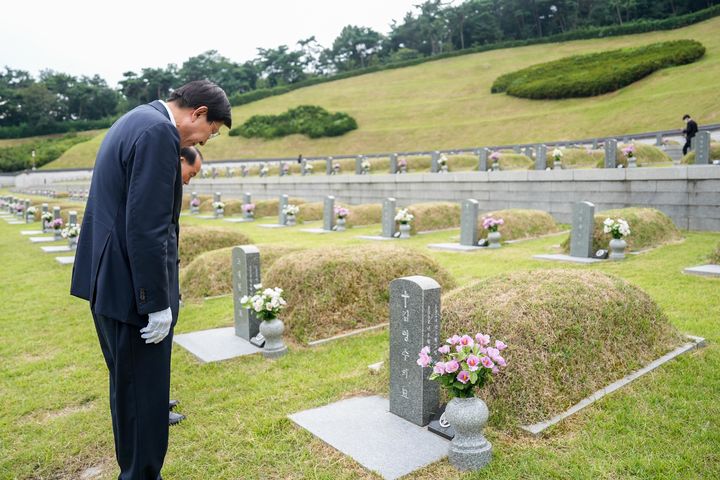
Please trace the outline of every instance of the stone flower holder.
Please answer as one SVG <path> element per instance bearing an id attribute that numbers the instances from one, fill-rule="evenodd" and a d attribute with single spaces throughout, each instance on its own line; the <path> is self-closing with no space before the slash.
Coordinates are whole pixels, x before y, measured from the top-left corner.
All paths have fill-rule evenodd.
<path id="1" fill-rule="evenodd" d="M 554 160 L 553 165 L 553 169 L 558 170 L 562 169 L 562 162 L 558 160 Z"/>
<path id="2" fill-rule="evenodd" d="M 336 225 L 335 230 L 339 232 L 346 231 L 346 219 L 343 217 L 338 217 L 336 221 Z"/>
<path id="3" fill-rule="evenodd" d="M 259 326 L 259 332 L 265 338 L 265 343 L 262 351 L 264 358 L 278 358 L 284 356 L 288 350 L 282 339 L 282 335 L 284 331 L 284 325 L 282 321 L 276 318 L 275 319 L 262 321 Z"/>
<path id="4" fill-rule="evenodd" d="M 471 398 L 452 398 L 445 409 L 445 418 L 455 431 L 455 436 L 450 443 L 448 456 L 451 464 L 459 470 L 468 471 L 475 471 L 481 469 L 490 462 L 492 454 L 492 446 L 483 435 L 483 430 L 488 422 L 489 412 L 484 400 L 473 397 Z"/>
<path id="5" fill-rule="evenodd" d="M 609 257 L 610 260 L 621 260 L 625 259 L 625 251 L 627 244 L 625 240 L 621 238 L 617 239 L 613 238 L 609 243 L 610 252 Z"/>
<path id="6" fill-rule="evenodd" d="M 57 229 L 55 229 L 54 232 L 54 240 L 57 241 L 61 240 L 62 239 L 62 235 L 61 230 Z"/>
<path id="7" fill-rule="evenodd" d="M 26 222 L 27 224 L 34 223 L 35 221 L 35 217 L 33 214 L 30 214 L 26 215 Z"/>
<path id="8" fill-rule="evenodd" d="M 254 220 L 254 211 L 244 211 L 244 218 L 247 220 Z"/>
<path id="9" fill-rule="evenodd" d="M 448 167 L 447 165 L 444 165 L 440 166 L 440 173 L 448 173 Z"/>
<path id="10" fill-rule="evenodd" d="M 194 215 L 195 215 L 199 214 L 200 210 L 199 211 L 199 206 L 191 206 L 190 209 L 190 213 Z"/>
<path id="11" fill-rule="evenodd" d="M 411 225 L 408 223 L 400 223 L 399 225 L 400 235 L 399 239 L 410 239 L 410 235 Z"/>
<path id="12" fill-rule="evenodd" d="M 400 165 L 399 168 L 398 174 L 403 174 L 407 173 L 407 166 L 405 165 Z"/>
<path id="13" fill-rule="evenodd" d="M 495 160 L 492 164 L 492 171 L 499 171 L 500 169 L 499 163 L 496 161 Z"/>
<path id="14" fill-rule="evenodd" d="M 215 212 L 215 217 L 216 219 L 220 219 L 224 217 L 224 209 L 216 209 Z"/>
<path id="15" fill-rule="evenodd" d="M 71 250 L 76 250 L 77 248 L 78 238 L 76 237 L 68 237 L 68 245 Z"/>
<path id="16" fill-rule="evenodd" d="M 637 168 L 637 159 L 635 156 L 631 156 L 627 158 L 627 167 L 630 168 Z"/>
<path id="17" fill-rule="evenodd" d="M 295 215 L 287 214 L 286 217 L 286 226 L 291 227 L 296 225 L 296 219 Z"/>
<path id="18" fill-rule="evenodd" d="M 494 249 L 501 248 L 500 240 L 501 238 L 501 233 L 497 231 L 493 231 L 495 232 L 489 232 L 488 235 L 488 240 L 489 244 L 488 247 Z"/>

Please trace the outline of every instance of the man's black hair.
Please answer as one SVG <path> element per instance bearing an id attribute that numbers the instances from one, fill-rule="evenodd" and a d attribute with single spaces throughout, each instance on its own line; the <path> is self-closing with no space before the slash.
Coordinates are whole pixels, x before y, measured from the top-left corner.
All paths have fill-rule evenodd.
<path id="1" fill-rule="evenodd" d="M 204 159 L 200 151 L 195 147 L 183 147 L 180 152 L 180 156 L 184 158 L 189 166 L 193 166 L 198 156 L 199 156 L 201 161 L 205 160 Z"/>
<path id="2" fill-rule="evenodd" d="M 683 116 L 683 120 L 685 120 L 690 118 L 692 117 L 688 114 L 686 114 Z"/>
<path id="3" fill-rule="evenodd" d="M 182 108 L 191 108 L 195 109 L 205 105 L 208 109 L 207 118 L 208 122 L 220 121 L 230 129 L 232 125 L 231 112 L 231 106 L 226 94 L 219 86 L 207 80 L 196 80 L 188 83 L 173 91 L 166 102 L 176 102 Z"/>

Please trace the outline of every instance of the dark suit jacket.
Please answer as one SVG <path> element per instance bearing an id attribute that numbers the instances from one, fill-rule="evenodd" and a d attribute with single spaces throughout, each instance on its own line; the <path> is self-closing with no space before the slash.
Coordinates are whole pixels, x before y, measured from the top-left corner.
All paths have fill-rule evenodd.
<path id="1" fill-rule="evenodd" d="M 137 107 L 121 117 L 109 130 L 98 152 L 73 267 L 71 294 L 89 301 L 94 313 L 135 325 L 146 326 L 147 314 L 171 307 L 174 324 L 177 320 L 179 301 L 178 268 L 178 224 L 182 194 L 182 180 L 179 156 L 179 135 L 161 102 L 155 102 Z"/>
<path id="2" fill-rule="evenodd" d="M 688 139 L 692 138 L 696 135 L 698 131 L 698 127 L 697 123 L 693 120 L 689 120 L 686 126 L 686 128 L 684 132 L 686 134 L 686 138 Z"/>

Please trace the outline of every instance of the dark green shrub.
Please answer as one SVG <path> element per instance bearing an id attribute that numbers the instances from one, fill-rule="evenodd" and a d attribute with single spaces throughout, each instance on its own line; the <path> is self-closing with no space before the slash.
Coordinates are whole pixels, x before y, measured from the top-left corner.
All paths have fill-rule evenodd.
<path id="1" fill-rule="evenodd" d="M 238 135 L 248 138 L 263 138 L 268 139 L 277 138 L 293 134 L 303 134 L 311 138 L 339 136 L 358 127 L 356 121 L 346 113 L 340 112 L 331 113 L 321 107 L 306 105 L 291 109 L 279 115 L 255 115 L 251 117 L 243 124 L 231 130 L 230 135 L 234 136 Z"/>
<path id="2" fill-rule="evenodd" d="M 491 88 L 492 93 L 506 92 L 513 96 L 534 99 L 554 99 L 595 96 L 617 90 L 641 79 L 660 69 L 694 62 L 704 55 L 705 47 L 699 42 L 692 40 L 679 40 L 652 44 L 641 47 L 622 49 L 590 54 L 573 56 L 550 62 L 539 64 L 498 77 Z"/>
<path id="3" fill-rule="evenodd" d="M 80 136 L 74 133 L 58 138 L 41 138 L 26 142 L 15 146 L 0 148 L 0 172 L 12 172 L 26 169 L 32 167 L 32 150 L 36 151 L 35 164 L 38 168 L 58 158 L 68 149 L 77 144 L 90 140 L 92 136 Z"/>

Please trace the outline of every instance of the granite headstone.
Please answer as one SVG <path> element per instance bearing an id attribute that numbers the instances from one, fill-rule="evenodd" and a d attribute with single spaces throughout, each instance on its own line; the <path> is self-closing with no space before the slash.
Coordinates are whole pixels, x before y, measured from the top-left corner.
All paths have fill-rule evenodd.
<path id="1" fill-rule="evenodd" d="M 616 168 L 617 143 L 617 139 L 606 139 L 604 143 L 605 156 L 604 163 L 605 168 Z"/>
<path id="2" fill-rule="evenodd" d="M 585 201 L 576 203 L 573 207 L 570 256 L 574 257 L 589 258 L 593 256 L 592 244 L 594 225 L 594 217 L 595 205 L 589 202 Z"/>
<path id="3" fill-rule="evenodd" d="M 323 230 L 332 231 L 334 224 L 335 213 L 334 212 L 334 208 L 335 196 L 326 196 L 324 200 L 323 221 Z"/>
<path id="4" fill-rule="evenodd" d="M 462 202 L 461 213 L 461 227 L 460 244 L 464 246 L 478 246 L 478 233 L 477 229 L 478 225 L 479 203 L 477 200 L 471 199 L 467 199 Z"/>
<path id="5" fill-rule="evenodd" d="M 382 237 L 391 238 L 394 236 L 396 223 L 395 221 L 396 209 L 396 199 L 391 197 L 387 198 L 383 201 L 382 218 Z"/>
<path id="6" fill-rule="evenodd" d="M 260 322 L 255 311 L 241 306 L 240 299 L 244 296 L 251 296 L 255 294 L 255 285 L 261 283 L 260 255 L 258 247 L 251 245 L 233 247 L 232 253 L 233 293 L 234 313 L 235 335 L 249 341 L 258 335 Z"/>

